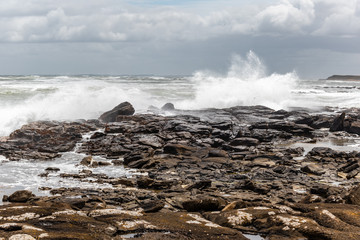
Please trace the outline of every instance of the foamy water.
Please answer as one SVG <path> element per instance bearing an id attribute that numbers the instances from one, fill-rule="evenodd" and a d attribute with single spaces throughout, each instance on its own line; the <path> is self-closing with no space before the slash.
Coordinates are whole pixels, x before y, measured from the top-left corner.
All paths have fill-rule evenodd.
<path id="1" fill-rule="evenodd" d="M 295 72 L 291 72 L 284 74 L 268 73 L 260 58 L 250 51 L 245 57 L 234 55 L 231 65 L 225 73 L 216 73 L 209 71 L 199 71 L 190 76 L 46 76 L 0 76 L 0 136 L 8 135 L 12 131 L 31 121 L 40 120 L 65 120 L 97 118 L 101 113 L 110 109 L 124 101 L 128 101 L 133 104 L 137 112 L 145 112 L 150 105 L 160 107 L 167 102 L 173 102 L 177 108 L 183 109 L 218 108 L 240 105 L 263 105 L 276 109 L 287 109 L 291 107 L 319 108 L 324 106 L 353 107 L 360 107 L 358 100 L 360 96 L 360 83 L 355 81 L 308 80 L 299 78 Z"/>

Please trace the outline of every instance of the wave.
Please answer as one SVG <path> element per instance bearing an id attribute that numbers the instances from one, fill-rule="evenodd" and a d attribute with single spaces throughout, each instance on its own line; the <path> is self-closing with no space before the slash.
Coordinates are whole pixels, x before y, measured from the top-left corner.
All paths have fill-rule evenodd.
<path id="1" fill-rule="evenodd" d="M 70 82 L 72 81 L 52 86 L 52 91 L 40 91 L 35 95 L 25 98 L 21 101 L 9 101 L 0 104 L 0 136 L 8 135 L 12 131 L 29 122 L 40 120 L 66 120 L 83 119 L 98 118 L 101 113 L 112 108 L 121 102 L 126 101 L 130 101 L 136 109 L 141 108 L 146 105 L 151 97 L 147 93 L 135 88 L 131 88 L 125 89 L 120 85 L 109 84 L 105 82 L 81 80 L 83 81 Z"/>
<path id="2" fill-rule="evenodd" d="M 292 72 L 285 74 L 280 74 L 274 73 L 270 75 L 266 75 L 266 68 L 258 56 L 250 50 L 245 59 L 238 55 L 234 55 L 231 65 L 225 75 L 203 71 L 196 72 L 191 78 L 194 83 L 195 93 L 195 99 L 187 100 L 179 103 L 181 107 L 191 109 L 215 107 L 221 108 L 239 105 L 262 105 L 277 109 L 286 108 L 291 97 L 292 91 L 296 86 L 299 79 L 296 73 Z"/>

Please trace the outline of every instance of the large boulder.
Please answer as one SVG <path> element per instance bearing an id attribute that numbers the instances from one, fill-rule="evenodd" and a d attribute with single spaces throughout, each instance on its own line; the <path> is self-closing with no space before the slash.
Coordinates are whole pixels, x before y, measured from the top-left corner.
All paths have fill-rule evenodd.
<path id="1" fill-rule="evenodd" d="M 335 118 L 331 126 L 330 127 L 330 131 L 332 132 L 339 131 L 343 131 L 344 129 L 345 114 L 343 111 L 343 113 Z"/>
<path id="2" fill-rule="evenodd" d="M 162 106 L 161 110 L 166 111 L 171 111 L 175 110 L 175 108 L 174 104 L 170 103 L 166 103 L 166 104 Z"/>
<path id="3" fill-rule="evenodd" d="M 11 202 L 27 202 L 31 198 L 35 196 L 31 191 L 25 190 L 20 190 L 15 192 L 8 197 L 8 201 Z"/>
<path id="4" fill-rule="evenodd" d="M 98 119 L 104 122 L 115 122 L 118 115 L 133 115 L 135 112 L 135 110 L 132 105 L 128 102 L 123 102 L 115 107 L 111 110 L 104 113 Z"/>

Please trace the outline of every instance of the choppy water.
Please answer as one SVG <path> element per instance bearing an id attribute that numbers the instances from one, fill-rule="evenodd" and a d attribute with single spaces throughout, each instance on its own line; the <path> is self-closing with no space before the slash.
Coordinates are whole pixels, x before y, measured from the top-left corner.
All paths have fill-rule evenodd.
<path id="1" fill-rule="evenodd" d="M 178 109 L 194 109 L 214 107 L 229 107 L 237 105 L 264 105 L 276 109 L 296 107 L 303 107 L 316 109 L 324 106 L 339 107 L 360 107 L 360 81 L 312 80 L 301 79 L 293 72 L 285 74 L 266 74 L 265 68 L 256 55 L 250 52 L 246 58 L 235 57 L 227 73 L 222 74 L 205 71 L 199 71 L 190 76 L 97 76 L 93 75 L 65 76 L 0 76 L 0 136 L 8 135 L 12 131 L 31 121 L 47 119 L 54 120 L 64 120 L 97 118 L 101 113 L 112 108 L 121 102 L 130 101 L 138 112 L 144 112 L 151 105 L 160 107 L 167 102 L 173 102 Z"/>
<path id="2" fill-rule="evenodd" d="M 0 76 L 0 136 L 6 136 L 14 130 L 31 121 L 40 120 L 65 120 L 97 118 L 101 113 L 110 109 L 124 101 L 128 101 L 133 104 L 137 112 L 145 112 L 150 105 L 159 107 L 168 102 L 173 102 L 178 109 L 194 109 L 215 107 L 219 108 L 240 105 L 263 105 L 276 109 L 286 109 L 294 107 L 303 107 L 318 110 L 325 106 L 338 107 L 360 107 L 360 81 L 348 81 L 300 79 L 294 71 L 285 74 L 267 73 L 266 68 L 254 53 L 250 52 L 245 58 L 235 56 L 231 65 L 226 73 L 216 73 L 209 71 L 199 71 L 190 76 L 109 76 L 89 75 L 67 76 Z M 0 160 L 0 193 L 18 188 L 33 188 L 40 185 L 53 185 L 52 180 L 36 177 L 45 167 L 61 165 L 64 172 L 79 171 L 77 164 L 81 156 L 70 153 L 52 163 L 36 163 L 24 161 L 18 162 L 9 162 L 4 159 Z M 62 181 L 60 186 L 70 184 Z"/>

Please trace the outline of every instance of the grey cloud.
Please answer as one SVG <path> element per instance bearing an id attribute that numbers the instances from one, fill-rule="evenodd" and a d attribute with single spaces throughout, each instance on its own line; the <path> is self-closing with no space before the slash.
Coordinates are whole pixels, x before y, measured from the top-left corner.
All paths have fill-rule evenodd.
<path id="1" fill-rule="evenodd" d="M 281 35 L 293 35 L 310 34 L 323 36 L 340 34 L 352 37 L 360 32 L 359 5 L 358 1 L 343 2 L 319 0 L 286 0 L 268 5 L 264 8 L 248 8 L 252 11 L 246 12 L 236 7 L 232 8 L 213 9 L 201 14 L 182 8 L 174 6 L 170 7 L 154 6 L 150 8 L 143 8 L 139 6 L 132 6 L 122 1 L 109 0 L 105 1 L 72 1 L 64 0 L 57 4 L 42 0 L 35 0 L 25 1 L 25 7 L 20 7 L 24 1 L 14 0 L 1 2 L 0 29 L 0 42 L 45 42 L 60 41 L 69 42 L 73 41 L 92 42 L 156 41 L 184 41 L 204 40 L 218 36 L 239 34 L 248 35 L 262 35 L 266 34 Z M 320 11 L 319 7 L 323 7 L 323 11 Z"/>

